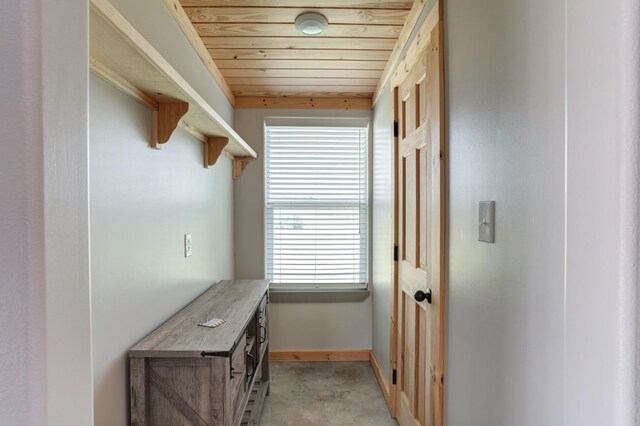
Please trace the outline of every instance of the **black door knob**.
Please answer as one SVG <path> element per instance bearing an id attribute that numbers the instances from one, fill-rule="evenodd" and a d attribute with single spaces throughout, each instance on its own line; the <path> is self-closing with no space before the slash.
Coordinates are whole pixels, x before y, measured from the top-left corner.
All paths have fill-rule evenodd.
<path id="1" fill-rule="evenodd" d="M 429 288 L 426 293 L 420 290 L 415 293 L 414 295 L 414 299 L 418 302 L 427 301 L 427 303 L 431 304 L 432 300 L 432 296 L 431 291 Z"/>

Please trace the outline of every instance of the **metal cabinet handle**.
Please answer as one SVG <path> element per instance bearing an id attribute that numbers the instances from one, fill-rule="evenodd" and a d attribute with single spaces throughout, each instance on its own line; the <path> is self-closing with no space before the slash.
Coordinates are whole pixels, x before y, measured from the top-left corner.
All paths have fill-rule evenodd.
<path id="1" fill-rule="evenodd" d="M 251 358 L 252 362 L 252 369 L 251 373 L 247 373 L 247 377 L 250 377 L 254 375 L 255 374 L 256 366 L 256 360 L 254 356 L 250 353 L 246 353 L 247 357 Z"/>
<path id="2" fill-rule="evenodd" d="M 264 343 L 266 340 L 266 328 L 264 325 L 260 325 L 260 344 Z"/>

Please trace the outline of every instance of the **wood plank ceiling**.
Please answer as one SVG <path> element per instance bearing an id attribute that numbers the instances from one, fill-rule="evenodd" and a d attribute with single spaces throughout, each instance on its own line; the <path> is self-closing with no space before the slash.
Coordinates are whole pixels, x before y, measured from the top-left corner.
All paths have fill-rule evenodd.
<path id="1" fill-rule="evenodd" d="M 250 98 L 266 104 L 284 98 L 330 100 L 371 99 L 387 62 L 414 2 L 409 0 L 180 0 L 185 12 L 239 103 Z M 297 16 L 308 10 L 322 14 L 330 21 L 327 30 L 317 36 L 306 36 L 296 30 L 294 23 Z"/>

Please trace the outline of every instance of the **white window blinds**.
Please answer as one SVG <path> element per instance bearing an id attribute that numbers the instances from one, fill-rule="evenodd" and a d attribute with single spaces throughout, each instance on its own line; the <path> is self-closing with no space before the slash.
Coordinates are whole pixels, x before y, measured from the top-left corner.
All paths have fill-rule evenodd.
<path id="1" fill-rule="evenodd" d="M 265 169 L 266 233 L 266 274 L 275 286 L 302 287 L 356 287 L 365 286 L 367 282 L 368 213 L 367 127 L 266 126 L 265 130 L 266 138 Z"/>

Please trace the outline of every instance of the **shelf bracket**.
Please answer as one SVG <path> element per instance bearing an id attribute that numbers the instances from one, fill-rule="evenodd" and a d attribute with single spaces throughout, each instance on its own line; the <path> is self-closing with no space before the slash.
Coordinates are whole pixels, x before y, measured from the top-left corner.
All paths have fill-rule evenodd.
<path id="1" fill-rule="evenodd" d="M 229 138 L 225 137 L 209 137 L 204 145 L 204 167 L 208 168 L 216 163 L 222 152 L 229 142 Z"/>
<path id="2" fill-rule="evenodd" d="M 153 134 L 152 145 L 155 148 L 159 148 L 159 145 L 166 143 L 174 132 L 183 116 L 187 113 L 189 106 L 188 102 L 178 101 L 173 101 L 169 102 L 158 102 L 158 110 L 154 112 Z"/>
<path id="3" fill-rule="evenodd" d="M 233 161 L 233 179 L 236 179 L 241 175 L 248 164 L 253 159 L 252 157 L 242 156 L 237 156 Z"/>

